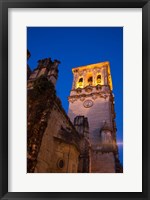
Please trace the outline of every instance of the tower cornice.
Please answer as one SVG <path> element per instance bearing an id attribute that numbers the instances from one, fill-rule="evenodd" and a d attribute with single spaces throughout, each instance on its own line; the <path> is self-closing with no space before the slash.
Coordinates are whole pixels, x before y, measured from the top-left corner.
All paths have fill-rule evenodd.
<path id="1" fill-rule="evenodd" d="M 82 66 L 79 66 L 75 68 L 72 68 L 72 71 L 74 74 L 75 70 L 80 70 L 78 71 L 83 70 L 85 70 L 97 68 L 101 68 L 107 66 L 109 66 L 110 69 L 110 63 L 107 61 L 103 62 L 101 62 L 93 64 L 86 65 Z"/>

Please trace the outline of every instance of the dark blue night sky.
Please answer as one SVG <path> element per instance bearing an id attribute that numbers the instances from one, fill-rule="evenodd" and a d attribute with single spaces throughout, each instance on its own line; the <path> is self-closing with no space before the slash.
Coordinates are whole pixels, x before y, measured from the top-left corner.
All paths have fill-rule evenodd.
<path id="1" fill-rule="evenodd" d="M 113 87 L 113 92 L 115 96 L 115 109 L 116 113 L 117 135 L 117 139 L 119 147 L 120 162 L 123 163 L 123 149 L 122 145 L 123 139 L 123 28 L 121 27 L 27 27 L 27 47 L 31 54 L 31 56 L 28 62 L 31 69 L 34 69 L 37 65 L 37 61 L 44 58 L 51 57 L 52 60 L 57 59 L 61 61 L 61 63 L 59 66 L 59 75 L 56 88 L 57 90 L 57 94 L 60 98 L 63 106 L 66 112 L 68 112 L 68 103 L 67 98 L 69 95 L 72 86 L 72 82 L 73 78 L 71 69 L 78 66 L 86 65 L 99 62 L 108 61 L 110 62 L 111 73 L 112 77 Z"/>

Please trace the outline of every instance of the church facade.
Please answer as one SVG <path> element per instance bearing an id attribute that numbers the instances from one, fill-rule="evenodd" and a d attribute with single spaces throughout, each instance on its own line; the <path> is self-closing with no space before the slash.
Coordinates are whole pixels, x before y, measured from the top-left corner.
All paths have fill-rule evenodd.
<path id="1" fill-rule="evenodd" d="M 30 70 L 28 65 L 28 72 L 27 91 L 27 172 L 30 173 L 119 173 L 123 171 L 118 158 L 118 149 L 116 141 L 116 130 L 114 106 L 114 96 L 112 92 L 112 83 L 109 62 L 105 62 L 79 67 L 72 69 L 74 77 L 71 92 L 68 98 L 69 104 L 68 116 L 62 107 L 60 99 L 56 96 L 55 86 L 58 76 L 59 69 L 58 68 L 60 62 L 57 60 L 52 61 L 49 57 L 48 58 L 38 61 L 38 67 L 32 71 Z"/>

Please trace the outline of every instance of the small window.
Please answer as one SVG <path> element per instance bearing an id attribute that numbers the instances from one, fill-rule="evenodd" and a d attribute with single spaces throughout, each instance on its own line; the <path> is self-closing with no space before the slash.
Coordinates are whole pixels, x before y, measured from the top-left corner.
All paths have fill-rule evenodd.
<path id="1" fill-rule="evenodd" d="M 64 166 L 64 160 L 63 159 L 59 159 L 57 163 L 58 168 L 62 169 Z"/>
<path id="2" fill-rule="evenodd" d="M 88 84 L 91 85 L 92 85 L 93 79 L 92 75 L 91 77 L 88 78 Z"/>

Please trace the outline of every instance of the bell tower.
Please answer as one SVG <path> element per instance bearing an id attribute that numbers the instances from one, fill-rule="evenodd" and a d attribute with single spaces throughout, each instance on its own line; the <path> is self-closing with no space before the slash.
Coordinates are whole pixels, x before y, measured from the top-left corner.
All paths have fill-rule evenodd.
<path id="1" fill-rule="evenodd" d="M 116 173 L 116 161 L 118 158 L 118 150 L 116 142 L 116 126 L 115 121 L 114 100 L 114 96 L 112 92 L 113 87 L 112 86 L 112 80 L 110 70 L 110 66 L 109 62 L 100 62 L 102 63 L 91 64 L 86 66 L 82 66 L 72 69 L 73 75 L 73 80 L 72 89 L 68 98 L 69 104 L 69 108 L 68 115 L 73 123 L 76 116 L 82 116 L 87 117 L 89 124 L 89 141 L 91 146 L 90 165 L 91 172 L 104 173 Z"/>

